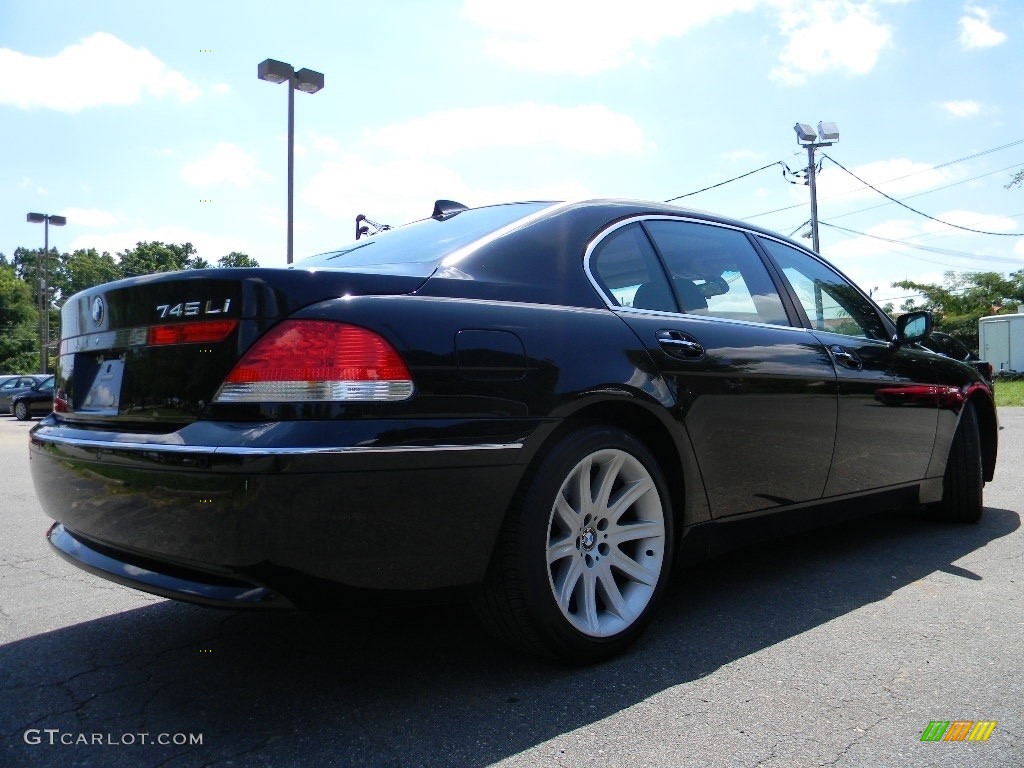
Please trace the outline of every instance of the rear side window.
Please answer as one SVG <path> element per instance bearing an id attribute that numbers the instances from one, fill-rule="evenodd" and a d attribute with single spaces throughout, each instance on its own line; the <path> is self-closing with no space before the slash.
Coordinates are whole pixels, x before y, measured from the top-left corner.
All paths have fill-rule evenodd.
<path id="1" fill-rule="evenodd" d="M 590 268 L 593 275 L 613 304 L 622 307 L 675 312 L 679 310 L 666 276 L 646 235 L 639 224 L 634 223 L 620 228 L 606 237 L 595 250 L 590 260 Z"/>

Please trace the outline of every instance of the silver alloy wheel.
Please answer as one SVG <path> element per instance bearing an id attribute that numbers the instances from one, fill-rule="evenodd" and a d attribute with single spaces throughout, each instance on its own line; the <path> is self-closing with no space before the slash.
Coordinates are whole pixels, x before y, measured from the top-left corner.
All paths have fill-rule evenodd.
<path id="1" fill-rule="evenodd" d="M 17 419 L 23 421 L 28 419 L 28 408 L 25 402 L 19 401 L 15 406 L 14 412 Z"/>
<path id="2" fill-rule="evenodd" d="M 661 577 L 666 546 L 666 533 L 664 505 L 652 476 L 640 461 L 621 449 L 603 449 L 590 454 L 580 461 L 564 480 L 555 498 L 548 524 L 547 559 L 549 584 L 559 609 L 574 628 L 590 637 L 609 637 L 625 630 L 639 618 L 650 601 Z"/>

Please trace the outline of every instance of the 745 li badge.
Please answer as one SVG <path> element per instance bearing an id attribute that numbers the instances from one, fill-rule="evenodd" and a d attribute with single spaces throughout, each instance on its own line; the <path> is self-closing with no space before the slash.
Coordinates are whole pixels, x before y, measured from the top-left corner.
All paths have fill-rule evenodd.
<path id="1" fill-rule="evenodd" d="M 157 305 L 156 309 L 160 318 L 194 316 L 218 314 L 226 314 L 229 310 L 232 299 L 225 299 L 222 305 L 215 304 L 215 300 L 205 300 L 181 302 L 174 305 L 166 304 Z"/>

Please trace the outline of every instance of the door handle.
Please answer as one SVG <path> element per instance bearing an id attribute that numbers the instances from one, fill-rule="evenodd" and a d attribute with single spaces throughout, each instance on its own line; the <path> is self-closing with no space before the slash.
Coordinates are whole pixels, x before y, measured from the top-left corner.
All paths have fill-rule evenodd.
<path id="1" fill-rule="evenodd" d="M 705 349 L 694 337 L 680 331 L 672 330 L 662 330 L 657 332 L 656 337 L 658 343 L 667 354 L 676 358 L 693 361 L 703 359 L 706 353 Z"/>
<path id="2" fill-rule="evenodd" d="M 837 364 L 849 369 L 856 370 L 863 370 L 863 363 L 860 357 L 854 352 L 841 345 L 830 345 L 829 350 Z"/>

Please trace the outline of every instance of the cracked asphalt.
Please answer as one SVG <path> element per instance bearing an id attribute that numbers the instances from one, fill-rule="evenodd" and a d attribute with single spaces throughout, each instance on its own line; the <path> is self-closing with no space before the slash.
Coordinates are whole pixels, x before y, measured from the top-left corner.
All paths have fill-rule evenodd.
<path id="1" fill-rule="evenodd" d="M 978 526 L 935 525 L 916 513 L 877 512 L 869 518 L 746 549 L 678 573 L 661 612 L 641 642 L 624 657 L 592 668 L 568 669 L 518 656 L 485 637 L 468 610 L 458 606 L 265 615 L 203 609 L 147 596 L 85 574 L 51 553 L 43 535 L 48 525 L 28 478 L 27 424 L 0 418 L 0 766 L 112 766 L 185 768 L 195 766 L 700 766 L 1021 767 L 1024 763 L 1024 686 L 1020 651 L 1024 629 L 1024 534 L 1021 530 L 1024 409 L 1003 409 L 998 476 L 986 489 L 986 514 Z M 997 721 L 986 742 L 920 742 L 921 734 L 931 720 Z"/>

